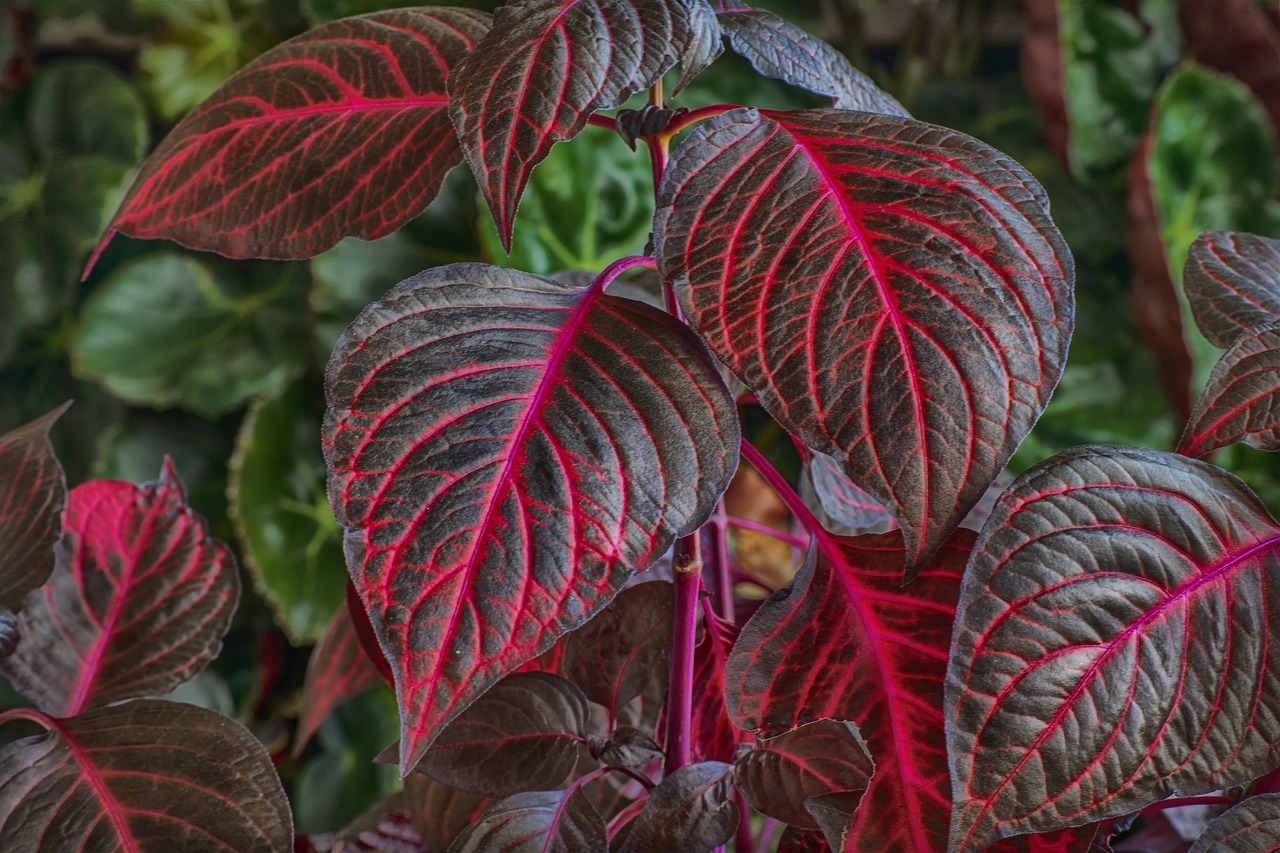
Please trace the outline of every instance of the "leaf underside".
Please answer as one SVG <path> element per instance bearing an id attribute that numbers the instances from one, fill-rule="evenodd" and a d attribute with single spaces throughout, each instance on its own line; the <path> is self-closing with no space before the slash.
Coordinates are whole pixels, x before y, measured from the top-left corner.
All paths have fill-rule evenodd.
<path id="1" fill-rule="evenodd" d="M 1183 283 L 1197 325 L 1208 340 L 1216 346 L 1227 349 L 1246 329 L 1280 318 L 1280 241 L 1245 233 L 1218 231 L 1207 231 L 1200 234 L 1190 247 L 1184 272 Z"/>
<path id="2" fill-rule="evenodd" d="M 1280 764 L 1280 717 L 1272 711 L 1280 701 L 1280 610 L 1273 587 L 1280 578 L 1280 527 L 1239 479 L 1203 462 L 1157 451 L 1101 445 L 1068 450 L 1025 473 L 1003 496 L 976 546 L 963 583 L 946 689 L 947 728 L 954 800 L 951 850 L 963 853 L 980 850 L 1000 836 L 1057 829 L 1130 812 L 1175 793 L 1190 796 L 1240 784 Z"/>
<path id="3" fill-rule="evenodd" d="M 61 515 L 66 497 L 65 477 L 47 433 L 69 404 L 65 404 L 57 409 L 0 437 L 0 588 L 0 608 L 19 610 L 26 595 L 46 582 L 55 567 L 54 547 L 61 528 Z"/>
<path id="4" fill-rule="evenodd" d="M 701 345 L 677 320 L 648 306 L 600 294 L 600 282 L 581 288 L 497 267 L 463 264 L 431 270 L 403 282 L 358 317 L 336 348 L 328 372 L 329 409 L 324 436 L 331 502 L 344 527 L 349 570 L 393 669 L 402 716 L 402 773 L 410 770 L 441 728 L 487 688 L 604 607 L 634 572 L 645 568 L 675 540 L 706 520 L 737 464 L 738 426 L 733 402 Z"/>

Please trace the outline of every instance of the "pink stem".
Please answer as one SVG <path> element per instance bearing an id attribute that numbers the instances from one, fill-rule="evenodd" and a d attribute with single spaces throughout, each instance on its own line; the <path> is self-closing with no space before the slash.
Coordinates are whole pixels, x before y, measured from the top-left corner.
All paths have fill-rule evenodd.
<path id="1" fill-rule="evenodd" d="M 729 111 L 742 108 L 739 104 L 715 104 L 694 109 L 676 119 L 664 129 L 663 136 L 671 137 L 698 122 L 715 117 Z"/>
<path id="2" fill-rule="evenodd" d="M 751 827 L 751 807 L 740 791 L 735 791 L 735 800 L 740 812 L 740 818 L 735 838 L 735 853 L 754 853 L 756 848 Z M 761 849 L 769 849 L 765 847 Z"/>
<path id="3" fill-rule="evenodd" d="M 603 291 L 618 277 L 627 270 L 637 267 L 645 267 L 651 269 L 656 269 L 656 260 L 649 256 L 626 256 L 610 264 L 596 279 L 593 286 L 597 287 L 597 292 Z"/>
<path id="4" fill-rule="evenodd" d="M 804 528 L 816 537 L 825 536 L 825 530 L 795 490 L 777 471 L 758 449 L 744 439 L 741 443 L 741 455 L 761 476 L 774 491 Z"/>
<path id="5" fill-rule="evenodd" d="M 56 728 L 56 721 L 47 715 L 33 708 L 13 708 L 0 713 L 0 725 L 17 720 L 25 720 L 35 723 L 48 731 Z"/>
<path id="6" fill-rule="evenodd" d="M 664 773 L 668 776 L 691 762 L 691 725 L 693 693 L 694 653 L 696 641 L 696 618 L 701 589 L 702 558 L 700 535 L 696 533 L 677 540 L 673 560 L 675 580 L 675 603 L 670 675 L 667 711 L 667 737 Z"/>
<path id="7" fill-rule="evenodd" d="M 602 128 L 616 132 L 617 126 L 616 121 L 614 118 L 597 113 L 593 113 L 588 117 L 587 122 L 589 125 Z"/>
<path id="8" fill-rule="evenodd" d="M 785 543 L 803 551 L 808 548 L 809 542 L 807 538 L 794 535 L 778 529 L 764 523 L 750 519 L 734 516 L 728 516 L 727 519 L 730 525 L 743 529 L 758 532 Z"/>

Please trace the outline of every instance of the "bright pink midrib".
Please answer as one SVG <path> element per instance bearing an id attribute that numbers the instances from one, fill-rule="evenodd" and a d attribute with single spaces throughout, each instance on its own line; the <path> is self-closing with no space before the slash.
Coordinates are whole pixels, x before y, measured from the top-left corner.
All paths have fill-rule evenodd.
<path id="1" fill-rule="evenodd" d="M 133 837 L 128 827 L 127 820 L 104 781 L 99 775 L 95 767 L 68 732 L 63 729 L 59 720 L 50 717 L 44 722 L 48 728 L 58 733 L 82 771 L 82 776 L 90 786 L 116 831 L 124 853 L 144 853 L 143 849 Z"/>
<path id="2" fill-rule="evenodd" d="M 1252 545 L 1210 571 L 1201 574 L 1154 607 L 1111 640 L 1080 678 L 1071 692 L 1061 703 L 1059 709 L 1048 721 L 1044 729 L 1028 747 L 1020 759 L 988 797 L 980 801 L 984 806 L 973 818 L 965 835 L 961 840 L 959 849 L 965 850 L 979 824 L 991 804 L 1015 777 L 1060 723 L 1100 666 L 1132 635 L 1148 625 L 1174 603 L 1182 600 L 1230 571 L 1243 562 L 1280 543 L 1280 533 Z M 1090 769 L 1100 756 L 1096 756 L 1084 769 Z M 981 732 L 974 734 L 975 744 Z"/>

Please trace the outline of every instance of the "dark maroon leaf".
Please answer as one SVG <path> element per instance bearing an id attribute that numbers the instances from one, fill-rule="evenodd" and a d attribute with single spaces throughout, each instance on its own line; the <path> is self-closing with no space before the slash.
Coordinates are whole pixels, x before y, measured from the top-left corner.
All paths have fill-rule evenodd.
<path id="1" fill-rule="evenodd" d="M 340 848 L 341 853 L 431 853 L 420 835 L 414 827 L 410 816 L 403 812 L 392 812 L 384 817 L 374 828 L 362 830 Z"/>
<path id="2" fill-rule="evenodd" d="M 986 853 L 1109 853 L 1110 849 L 1097 823 L 1052 832 L 1030 835 L 1020 835 L 1004 839 L 986 849 Z M 1154 850 L 1143 850 L 1142 853 L 1159 853 Z"/>
<path id="3" fill-rule="evenodd" d="M 45 415 L 0 437 L 0 556 L 0 608 L 15 610 L 20 608 L 27 594 L 45 584 L 54 568 L 54 549 L 61 527 L 61 516 L 66 496 L 65 476 L 48 437 L 49 429 L 71 403 L 66 403 Z"/>
<path id="4" fill-rule="evenodd" d="M 0 835 L 8 850 L 53 851 L 60 853 L 169 853 L 181 849 L 211 853 L 289 853 L 293 848 L 292 822 L 288 803 L 267 751 L 249 731 L 223 715 L 191 705 L 155 700 L 138 700 L 85 713 L 67 720 L 42 719 L 48 733 L 12 743 L 0 751 Z"/>
<path id="5" fill-rule="evenodd" d="M 1064 91 L 1065 73 L 1060 35 L 1060 20 L 1058 0 L 1023 0 L 1022 6 L 1025 20 L 1025 29 L 1019 58 L 1022 80 L 1028 94 L 1038 109 L 1041 120 L 1041 129 L 1050 148 L 1064 166 L 1069 164 L 1070 119 Z"/>
<path id="6" fill-rule="evenodd" d="M 1225 850 L 1234 853 L 1273 853 L 1280 850 L 1280 794 L 1272 793 L 1249 797 L 1214 820 L 1191 848 L 1190 853 L 1218 853 Z"/>
<path id="7" fill-rule="evenodd" d="M 1247 329 L 1280 318 L 1280 241 L 1246 233 L 1217 231 L 1207 231 L 1200 234 L 1190 247 L 1183 279 L 1183 284 L 1197 325 L 1208 340 L 1216 346 L 1226 349 Z"/>
<path id="8" fill-rule="evenodd" d="M 372 239 L 387 235 L 418 215 L 437 194 L 445 176 L 462 158 L 447 111 L 447 76 L 488 29 L 489 15 L 467 9 L 417 8 L 395 10 L 328 23 L 267 51 L 234 76 L 171 132 L 144 164 L 97 249 L 99 254 L 116 231 L 140 238 L 163 238 L 233 257 L 307 258 L 331 247 L 346 235 Z"/>
<path id="9" fill-rule="evenodd" d="M 589 711 L 588 700 L 574 684 L 559 676 L 545 673 L 513 673 L 497 683 L 445 728 L 419 764 L 418 770 L 458 790 L 486 796 L 504 796 L 534 790 L 560 789 L 576 765 L 581 745 L 585 743 Z"/>
<path id="10" fill-rule="evenodd" d="M 690 331 L 663 311 L 602 294 L 603 278 L 585 289 L 498 267 L 462 264 L 431 270 L 402 283 L 362 313 L 339 342 L 329 366 L 325 444 L 331 501 L 345 526 L 349 568 L 394 672 L 403 720 L 401 772 L 411 769 L 443 727 L 492 684 L 603 608 L 627 580 L 709 516 L 736 466 L 739 437 L 735 407 L 708 356 Z"/>
<path id="11" fill-rule="evenodd" d="M 694 761 L 733 761 L 738 744 L 750 738 L 749 734 L 738 728 L 729 717 L 725 702 L 724 675 L 730 653 L 739 635 L 739 627 L 713 615 L 709 623 L 703 619 L 703 639 L 695 649 L 694 694 L 691 718 L 691 748 Z"/>
<path id="12" fill-rule="evenodd" d="M 620 726 L 610 736 L 591 750 L 593 756 L 603 764 L 618 767 L 638 767 L 656 759 L 661 759 L 664 753 L 660 745 L 644 732 L 629 726 Z"/>
<path id="13" fill-rule="evenodd" d="M 1186 426 L 1178 450 L 1185 455 L 1203 457 L 1216 450 L 1237 442 L 1268 451 L 1280 450 L 1280 318 L 1251 329 L 1240 335 L 1214 367 Z"/>
<path id="14" fill-rule="evenodd" d="M 633 94 L 653 85 L 680 60 L 688 72 L 701 70 L 713 57 L 719 42 L 719 27 L 704 0 L 515 0 L 497 11 L 493 27 L 449 79 L 450 109 L 467 160 L 484 195 L 505 248 L 510 251 L 511 232 L 518 203 L 532 171 L 556 143 L 575 137 L 595 110 L 617 108 Z"/>
<path id="15" fill-rule="evenodd" d="M 855 726 L 850 723 L 824 719 L 803 725 L 774 737 L 761 740 L 756 746 L 740 756 L 735 764 L 735 783 L 755 809 L 789 824 L 814 829 L 821 828 L 805 807 L 810 798 L 844 792 L 857 792 L 847 812 L 851 816 L 874 773 L 874 764 Z"/>
<path id="16" fill-rule="evenodd" d="M 453 789 L 422 774 L 413 773 L 404 780 L 405 805 L 409 811 L 415 827 L 423 838 L 427 850 L 431 853 L 447 851 L 454 840 L 468 826 L 478 819 L 480 815 L 494 800 L 473 795 Z"/>
<path id="17" fill-rule="evenodd" d="M 738 824 L 739 813 L 732 794 L 733 765 L 717 762 L 704 762 L 684 766 L 667 777 L 649 793 L 643 810 L 630 825 L 629 832 L 618 853 L 667 853 L 678 850 L 682 853 L 707 853 L 731 838 Z"/>
<path id="18" fill-rule="evenodd" d="M 68 496 L 63 535 L 57 546 L 58 564 L 47 585 L 29 595 L 19 619 L 20 640 L 15 651 L 0 667 L 17 689 L 51 715 L 67 717 L 123 699 L 167 693 L 199 673 L 218 653 L 239 599 L 240 583 L 234 556 L 225 544 L 209 536 L 206 521 L 187 507 L 185 493 L 171 462 L 167 458 L 158 481 L 141 486 L 122 481 L 96 480 L 77 486 Z"/>
<path id="19" fill-rule="evenodd" d="M 812 797 L 804 801 L 804 809 L 819 826 L 831 849 L 843 851 L 848 848 L 848 842 L 853 816 L 861 800 L 862 791 L 846 791 L 822 794 Z"/>
<path id="20" fill-rule="evenodd" d="M 545 791 L 522 793 L 507 798 L 487 808 L 477 822 L 466 829 L 449 848 L 450 853 L 584 853 L 588 851 L 606 851 L 610 847 L 604 820 L 577 786 L 565 791 Z"/>
<path id="21" fill-rule="evenodd" d="M 830 853 L 831 848 L 822 832 L 814 830 L 804 830 L 797 827 L 789 827 L 781 834 L 776 853 Z"/>
<path id="22" fill-rule="evenodd" d="M 624 590 L 594 618 L 564 640 L 563 672 L 578 685 L 590 699 L 608 709 L 611 719 L 655 680 L 667 683 L 667 651 L 672 635 L 673 584 L 663 581 L 653 581 L 635 585 Z"/>
<path id="23" fill-rule="evenodd" d="M 717 356 L 752 389 L 775 419 L 812 448 L 839 457 L 852 480 L 891 509 L 908 542 L 908 578 L 960 522 L 1008 460 L 1047 402 L 1065 361 L 1073 310 L 1071 256 L 1047 213 L 1047 199 L 1036 181 L 1011 159 L 960 133 L 893 116 L 847 111 L 760 112 L 735 109 L 705 123 L 675 153 L 663 180 L 655 223 L 655 247 L 662 271 L 676 285 L 683 310 Z"/>
<path id="24" fill-rule="evenodd" d="M 379 644 L 368 615 L 353 582 L 348 578 L 345 593 L 346 609 L 359 643 L 369 661 L 373 663 L 378 672 L 390 686 L 394 686 L 394 677 L 389 663 Z"/>
<path id="25" fill-rule="evenodd" d="M 741 727 L 775 734 L 821 718 L 852 720 L 860 729 L 877 768 L 849 836 L 862 849 L 903 853 L 945 849 L 950 796 L 942 712 L 942 692 L 955 603 L 964 566 L 974 534 L 960 530 L 909 585 L 900 585 L 904 550 L 900 532 L 846 539 L 819 533 L 793 583 L 772 595 L 746 624 L 730 658 L 726 676 L 726 699 L 732 719 Z"/>
<path id="26" fill-rule="evenodd" d="M 1266 109 L 1276 132 L 1280 134 L 1280 29 L 1265 14 L 1266 5 L 1246 0 L 1217 0 L 1208 4 L 1197 0 L 1181 0 L 1178 11 L 1188 54 L 1203 64 L 1232 75 L 1247 85 Z"/>
<path id="27" fill-rule="evenodd" d="M 1242 482 L 1218 468 L 1183 456 L 1136 448 L 1090 446 L 1067 450 L 1025 473 L 1002 497 L 973 553 L 962 588 L 946 688 L 946 716 L 954 801 L 952 851 L 971 853 L 1006 835 L 1050 830 L 1132 812 L 1173 793 L 1189 796 L 1243 783 L 1280 764 L 1280 721 L 1269 711 L 1280 699 L 1280 603 L 1273 590 L 1280 577 L 1280 526 Z"/>
<path id="28" fill-rule="evenodd" d="M 330 712 L 345 701 L 383 682 L 382 676 L 362 648 L 350 615 L 346 607 L 339 607 L 308 662 L 293 750 L 296 758 Z"/>
<path id="29" fill-rule="evenodd" d="M 909 117 L 909 113 L 892 97 L 877 87 L 871 79 L 851 65 L 845 56 L 827 43 L 771 12 L 751 9 L 737 9 L 720 13 L 718 17 L 733 51 L 747 59 L 754 69 L 763 75 L 832 99 L 836 108 Z"/>

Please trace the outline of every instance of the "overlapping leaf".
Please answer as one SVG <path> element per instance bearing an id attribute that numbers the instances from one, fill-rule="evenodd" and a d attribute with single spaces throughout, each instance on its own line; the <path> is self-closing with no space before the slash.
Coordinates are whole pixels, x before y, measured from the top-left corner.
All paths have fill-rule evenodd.
<path id="1" fill-rule="evenodd" d="M 1235 477 L 1203 462 L 1156 451 L 1110 446 L 1089 446 L 1066 451 L 1027 472 L 1003 496 L 976 547 L 963 583 L 946 689 L 946 714 L 954 800 L 951 849 L 960 853 L 982 850 L 998 837 L 1080 824 L 1132 811 L 1171 794 L 1193 795 L 1245 782 L 1280 764 L 1280 719 L 1271 711 L 1280 701 L 1280 601 L 1274 591 L 1280 576 L 1280 528 L 1257 498 Z"/>
<path id="2" fill-rule="evenodd" d="M 1220 231 L 1205 231 L 1198 236 L 1189 249 L 1183 279 L 1183 285 L 1197 325 L 1206 338 L 1216 346 L 1227 349 L 1247 329 L 1280 318 L 1280 241 L 1252 234 Z"/>
<path id="3" fill-rule="evenodd" d="M 633 94 L 651 86 L 679 61 L 684 64 L 684 81 L 714 59 L 719 50 L 720 30 L 705 0 L 517 0 L 496 12 L 493 27 L 449 79 L 450 110 L 467 160 L 488 203 L 504 247 L 510 251 L 512 228 L 519 200 L 532 171 L 554 144 L 571 138 L 583 129 L 592 111 L 617 107 Z"/>
<path id="4" fill-rule="evenodd" d="M 716 355 L 750 387 L 775 419 L 813 448 L 839 457 L 852 480 L 887 506 L 907 534 L 909 574 L 946 538 L 992 481 L 1042 411 L 1063 367 L 1073 312 L 1071 256 L 1048 215 L 1045 192 L 1017 163 L 967 136 L 898 117 L 843 111 L 771 113 L 734 109 L 701 126 L 675 153 L 663 181 L 655 224 L 655 245 L 663 274 L 676 283 L 682 308 Z"/>
<path id="5" fill-rule="evenodd" d="M 501 268 L 463 264 L 429 271 L 400 284 L 356 319 L 334 352 L 327 380 L 330 404 L 324 435 L 332 504 L 345 527 L 349 569 L 392 666 L 403 716 L 402 772 L 408 771 L 447 723 L 489 686 L 603 608 L 629 578 L 708 517 L 736 465 L 738 427 L 733 403 L 705 352 L 688 329 L 655 308 L 601 294 L 602 280 L 584 289 Z"/>
<path id="6" fill-rule="evenodd" d="M 694 651 L 694 682 L 696 686 L 690 722 L 692 756 L 695 761 L 713 761 L 732 762 L 738 744 L 750 737 L 733 723 L 726 708 L 724 690 L 724 675 L 730 653 L 739 635 L 739 627 L 712 614 L 709 620 L 703 610 L 703 638 Z"/>
<path id="7" fill-rule="evenodd" d="M 619 853 L 647 853 L 660 850 L 679 850 L 683 853 L 708 853 L 731 838 L 738 823 L 739 812 L 732 796 L 733 765 L 716 762 L 703 762 L 684 766 L 667 776 L 649 794 L 643 810 L 630 825 L 627 835 L 619 849 Z"/>
<path id="8" fill-rule="evenodd" d="M 140 487 L 123 481 L 98 480 L 79 485 L 69 494 L 55 572 L 46 585 L 28 596 L 19 623 L 20 641 L 16 650 L 0 667 L 17 689 L 51 715 L 67 717 L 126 698 L 165 694 L 191 678 L 216 657 L 238 601 L 240 585 L 235 560 L 227 546 L 209 536 L 206 521 L 186 507 L 184 488 L 167 461 L 158 481 Z"/>
<path id="9" fill-rule="evenodd" d="M 576 853 L 580 851 L 609 850 L 609 841 L 604 821 L 579 787 L 573 787 L 566 791 L 543 791 L 518 794 L 490 806 L 477 821 L 460 834 L 449 849 L 451 853 Z"/>
<path id="10" fill-rule="evenodd" d="M 755 70 L 763 75 L 833 99 L 835 108 L 866 111 L 906 117 L 910 114 L 892 97 L 878 88 L 871 79 L 853 67 L 844 55 L 822 40 L 771 12 L 741 7 L 720 12 L 718 18 L 733 51 L 747 59 Z"/>
<path id="11" fill-rule="evenodd" d="M 875 772 L 848 837 L 862 849 L 902 853 L 945 849 L 948 806 L 948 765 L 943 732 L 942 691 L 955 602 L 973 533 L 961 530 L 909 585 L 902 587 L 900 572 L 905 553 L 900 532 L 846 539 L 819 533 L 794 583 L 772 595 L 744 627 L 726 671 L 726 698 L 731 716 L 740 727 L 776 734 L 821 718 L 855 721 L 875 761 Z"/>
<path id="12" fill-rule="evenodd" d="M 854 532 L 884 532 L 895 524 L 884 506 L 851 481 L 844 473 L 839 462 L 824 453 L 814 453 L 808 464 L 808 472 L 818 504 L 825 519 L 841 533 Z"/>
<path id="13" fill-rule="evenodd" d="M 49 429 L 69 404 L 65 404 L 53 411 L 0 437 L 0 556 L 0 608 L 15 610 L 21 607 L 26 595 L 44 584 L 55 568 L 54 548 L 61 528 L 61 515 L 66 495 L 64 474 L 48 436 Z"/>
<path id="14" fill-rule="evenodd" d="M 471 10 L 443 8 L 399 9 L 325 24 L 269 50 L 234 76 L 171 132 L 144 164 L 100 244 L 99 253 L 116 231 L 140 238 L 166 238 L 233 257 L 307 258 L 334 245 L 345 235 L 373 239 L 388 234 L 421 212 L 436 194 L 447 172 L 462 160 L 447 112 L 446 77 L 488 29 L 488 15 Z"/>
<path id="15" fill-rule="evenodd" d="M 307 667 L 302 694 L 302 702 L 294 744 L 294 755 L 299 754 L 331 711 L 345 701 L 383 682 L 382 676 L 362 648 L 348 609 L 345 605 L 337 610 L 319 643 L 313 651 Z"/>
<path id="16" fill-rule="evenodd" d="M 11 743 L 0 752 L 0 836 L 12 850 L 56 850 L 62 853 L 169 853 L 184 842 L 204 853 L 288 853 L 293 850 L 292 822 L 288 802 L 267 751 L 247 729 L 221 714 L 190 705 L 154 700 L 139 700 L 96 710 L 65 720 L 46 719 L 47 733 Z"/>
<path id="17" fill-rule="evenodd" d="M 430 851 L 447 851 L 455 838 L 479 817 L 494 801 L 452 789 L 422 774 L 414 773 L 404 780 L 405 805 L 409 810 L 415 827 L 423 837 Z"/>
<path id="18" fill-rule="evenodd" d="M 1240 335 L 1215 366 L 1187 423 L 1178 449 L 1182 454 L 1202 457 L 1218 449 L 1237 442 L 1264 450 L 1280 450 L 1280 318 L 1248 330 Z"/>
<path id="19" fill-rule="evenodd" d="M 1230 851 L 1234 853 L 1274 853 L 1280 849 L 1280 794 L 1272 793 L 1248 797 L 1214 820 L 1187 853 L 1214 853 L 1218 851 Z"/>

